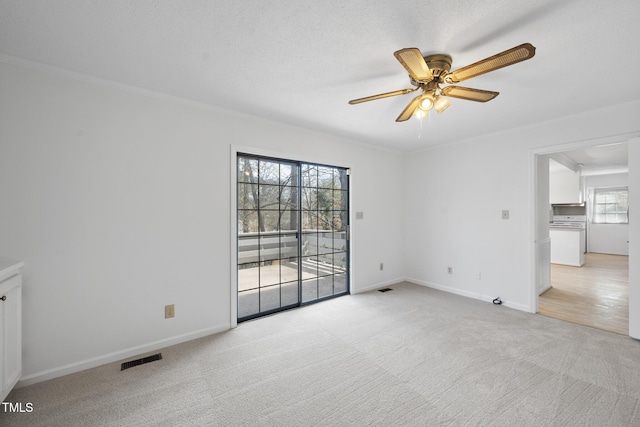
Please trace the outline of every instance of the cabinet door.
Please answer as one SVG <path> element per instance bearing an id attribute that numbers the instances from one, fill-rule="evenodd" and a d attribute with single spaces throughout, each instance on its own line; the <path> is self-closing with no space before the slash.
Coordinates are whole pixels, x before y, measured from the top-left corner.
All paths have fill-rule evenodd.
<path id="1" fill-rule="evenodd" d="M 21 278 L 19 274 L 8 279 L 1 284 L 4 291 L 0 292 L 0 298 L 4 296 L 4 300 L 0 302 L 0 318 L 2 321 L 0 336 L 0 372 L 1 388 L 0 395 L 3 400 L 20 378 L 22 369 L 21 350 L 22 345 L 21 332 Z"/>
<path id="2" fill-rule="evenodd" d="M 582 194 L 580 186 L 580 182 L 581 172 L 574 172 L 566 168 L 564 171 L 558 171 L 550 172 L 549 193 L 549 204 L 582 203 Z"/>

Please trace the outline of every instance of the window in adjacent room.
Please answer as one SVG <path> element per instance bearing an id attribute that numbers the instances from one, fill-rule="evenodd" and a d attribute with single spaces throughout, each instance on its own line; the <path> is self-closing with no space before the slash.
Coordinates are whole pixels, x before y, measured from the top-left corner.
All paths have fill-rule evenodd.
<path id="1" fill-rule="evenodd" d="M 628 187 L 617 187 L 615 188 L 595 188 L 594 193 L 593 218 L 593 223 L 600 224 L 628 224 Z"/>

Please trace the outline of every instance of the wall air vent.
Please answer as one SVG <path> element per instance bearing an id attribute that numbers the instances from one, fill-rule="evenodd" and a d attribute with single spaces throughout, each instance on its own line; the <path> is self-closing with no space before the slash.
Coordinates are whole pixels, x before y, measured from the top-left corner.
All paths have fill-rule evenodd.
<path id="1" fill-rule="evenodd" d="M 160 353 L 153 355 L 123 363 L 121 365 L 121 371 L 143 364 L 144 364 L 162 359 L 161 353 Z"/>

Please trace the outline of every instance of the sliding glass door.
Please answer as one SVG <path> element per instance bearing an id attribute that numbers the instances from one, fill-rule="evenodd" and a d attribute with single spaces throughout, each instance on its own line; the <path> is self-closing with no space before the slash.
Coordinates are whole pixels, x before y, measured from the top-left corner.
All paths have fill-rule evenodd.
<path id="1" fill-rule="evenodd" d="M 301 276 L 302 302 L 307 302 L 347 292 L 347 283 L 348 253 L 347 247 L 348 207 L 348 177 L 346 169 L 308 164 L 301 164 L 302 184 L 301 189 L 302 201 L 301 245 L 302 249 Z"/>
<path id="2" fill-rule="evenodd" d="M 246 320 L 304 304 L 348 293 L 349 289 L 348 202 L 348 174 L 347 169 L 243 154 L 237 154 L 237 181 L 238 321 Z"/>

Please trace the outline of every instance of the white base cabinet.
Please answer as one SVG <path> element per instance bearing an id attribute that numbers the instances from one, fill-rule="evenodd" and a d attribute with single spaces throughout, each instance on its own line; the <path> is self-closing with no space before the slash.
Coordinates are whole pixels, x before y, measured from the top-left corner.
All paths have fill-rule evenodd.
<path id="1" fill-rule="evenodd" d="M 23 264 L 0 259 L 0 402 L 4 400 L 20 378 L 22 373 L 22 281 L 21 268 Z"/>
<path id="2" fill-rule="evenodd" d="M 585 241 L 585 230 L 574 228 L 550 228 L 549 233 L 551 244 L 551 263 L 557 264 L 561 264 L 580 267 L 584 265 Z"/>

